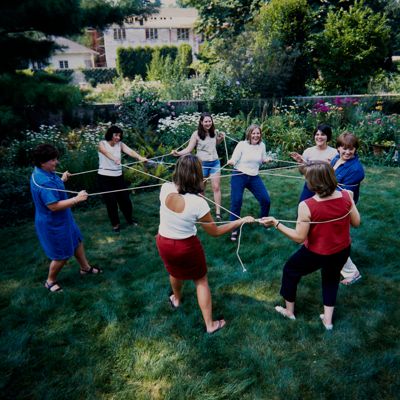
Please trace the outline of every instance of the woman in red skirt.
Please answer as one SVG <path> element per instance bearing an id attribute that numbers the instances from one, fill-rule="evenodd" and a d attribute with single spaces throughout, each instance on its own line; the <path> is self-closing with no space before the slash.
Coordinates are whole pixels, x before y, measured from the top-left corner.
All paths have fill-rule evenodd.
<path id="1" fill-rule="evenodd" d="M 198 301 L 205 323 L 207 333 L 213 333 L 224 327 L 226 323 L 224 319 L 213 321 L 212 316 L 212 309 L 211 294 L 208 282 L 205 255 L 201 244 L 196 235 L 196 222 L 200 222 L 204 230 L 211 236 L 219 236 L 232 231 L 244 223 L 254 222 L 254 217 L 247 217 L 219 226 L 214 223 L 208 204 L 205 199 L 198 195 L 204 191 L 202 168 L 202 164 L 196 156 L 190 154 L 181 157 L 177 162 L 173 176 L 173 182 L 163 184 L 160 193 L 160 221 L 159 230 L 156 240 L 158 251 L 170 276 L 170 281 L 173 292 L 169 299 L 172 307 L 178 308 L 181 303 L 183 280 L 193 280 L 196 287 Z"/>

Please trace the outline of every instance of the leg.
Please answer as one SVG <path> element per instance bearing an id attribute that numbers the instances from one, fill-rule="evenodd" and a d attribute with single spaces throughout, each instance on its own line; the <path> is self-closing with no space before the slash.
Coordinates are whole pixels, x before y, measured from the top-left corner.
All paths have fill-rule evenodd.
<path id="1" fill-rule="evenodd" d="M 243 193 L 246 186 L 247 179 L 247 175 L 243 174 L 238 175 L 232 175 L 231 180 L 231 206 L 230 211 L 236 215 L 230 214 L 230 220 L 233 221 L 239 219 L 234 215 L 241 216 L 240 215 L 243 198 Z M 240 172 L 235 170 L 233 173 L 238 173 Z"/>
<path id="2" fill-rule="evenodd" d="M 175 278 L 173 276 L 169 275 L 170 282 L 173 293 L 170 297 L 170 300 L 175 308 L 179 307 L 180 303 L 181 302 L 183 281 Z"/>
<path id="3" fill-rule="evenodd" d="M 132 224 L 132 215 L 133 209 L 130 197 L 130 192 L 128 191 L 120 191 L 122 192 L 117 192 L 115 193 L 117 204 L 118 202 L 119 207 L 125 218 L 128 224 Z M 119 176 L 118 187 L 121 189 L 125 189 L 127 186 L 122 176 L 120 178 Z"/>
<path id="4" fill-rule="evenodd" d="M 87 260 L 83 244 L 84 243 L 80 242 L 74 253 L 76 259 L 80 265 L 80 270 L 82 275 L 84 275 L 88 273 L 93 274 L 97 274 L 102 272 L 102 270 L 98 267 L 92 267 Z"/>
<path id="5" fill-rule="evenodd" d="M 304 245 L 297 252 L 292 255 L 286 263 L 283 270 L 282 283 L 280 293 L 285 300 L 286 305 L 286 309 L 282 312 L 278 310 L 277 311 L 289 317 L 294 316 L 294 308 L 297 290 L 297 286 L 302 276 L 312 273 L 318 269 L 320 264 L 318 255 L 309 251 Z"/>
<path id="6" fill-rule="evenodd" d="M 221 194 L 220 183 L 220 172 L 211 175 L 211 184 L 214 197 L 214 200 L 216 208 L 216 214 L 219 215 L 220 213 L 220 207 L 222 198 Z"/>
<path id="7" fill-rule="evenodd" d="M 350 253 L 350 246 L 340 252 L 329 256 L 324 256 L 325 260 L 324 264 L 321 270 L 322 288 L 324 310 L 324 314 L 320 316 L 326 329 L 331 330 L 333 326 L 332 323 L 332 318 L 336 301 L 340 278 L 340 271 L 345 261 L 348 257 Z"/>
<path id="8" fill-rule="evenodd" d="M 270 208 L 270 198 L 267 190 L 260 176 L 253 176 L 249 178 L 248 188 L 253 194 L 259 203 L 260 205 L 260 218 L 268 216 Z"/>
<path id="9" fill-rule="evenodd" d="M 119 228 L 120 222 L 118 212 L 118 206 L 115 194 L 113 193 L 108 193 L 102 195 L 104 202 L 105 202 L 108 216 L 113 228 Z M 109 176 L 98 175 L 98 181 L 99 187 L 101 191 L 109 191 L 116 190 L 115 182 L 115 177 L 107 177 Z"/>
<path id="10" fill-rule="evenodd" d="M 208 333 L 212 333 L 218 329 L 222 328 L 226 323 L 224 320 L 216 321 L 212 321 L 212 305 L 210 287 L 209 289 L 207 274 L 205 276 L 199 279 L 194 281 L 196 287 L 198 303 L 200 308 L 206 325 L 206 329 Z"/>
<path id="11" fill-rule="evenodd" d="M 53 292 L 61 290 L 61 287 L 57 284 L 53 284 L 57 281 L 57 277 L 59 273 L 64 266 L 66 264 L 67 260 L 52 260 L 49 267 L 49 271 L 46 283 L 48 285 L 53 285 L 49 290 Z"/>

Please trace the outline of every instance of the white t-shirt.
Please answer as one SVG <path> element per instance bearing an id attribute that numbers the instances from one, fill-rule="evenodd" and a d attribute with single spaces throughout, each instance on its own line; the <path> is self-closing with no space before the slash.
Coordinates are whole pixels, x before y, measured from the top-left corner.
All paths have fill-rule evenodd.
<path id="1" fill-rule="evenodd" d="M 122 169 L 121 165 L 117 165 L 114 161 L 110 159 L 100 152 L 98 152 L 99 160 L 99 165 L 98 174 L 108 176 L 112 176 L 114 177 L 122 175 Z M 121 142 L 116 143 L 114 146 L 110 146 L 108 142 L 105 140 L 101 142 L 104 146 L 107 152 L 111 153 L 114 158 L 121 160 Z"/>
<path id="2" fill-rule="evenodd" d="M 234 167 L 239 171 L 251 176 L 255 176 L 258 175 L 260 165 L 267 159 L 266 149 L 265 145 L 262 141 L 256 145 L 252 145 L 246 140 L 238 143 L 233 153 L 231 158 L 234 162 Z"/>
<path id="3" fill-rule="evenodd" d="M 337 154 L 337 150 L 329 146 L 328 145 L 326 149 L 322 150 L 320 150 L 317 146 L 313 146 L 313 147 L 308 148 L 304 151 L 302 156 L 305 162 L 312 161 L 325 161 L 330 162 Z"/>
<path id="4" fill-rule="evenodd" d="M 160 193 L 160 217 L 159 234 L 164 237 L 171 239 L 184 239 L 196 235 L 197 231 L 195 222 L 206 215 L 211 210 L 206 200 L 196 195 L 187 193 L 183 195 L 185 205 L 184 210 L 180 213 L 174 212 L 167 207 L 165 203 L 167 196 L 172 193 L 178 193 L 178 191 L 175 184 L 169 182 L 162 185 Z"/>

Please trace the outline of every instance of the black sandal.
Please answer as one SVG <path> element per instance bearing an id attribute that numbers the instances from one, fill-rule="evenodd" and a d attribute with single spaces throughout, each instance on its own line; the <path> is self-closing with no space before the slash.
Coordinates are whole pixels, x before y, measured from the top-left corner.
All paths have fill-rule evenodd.
<path id="1" fill-rule="evenodd" d="M 49 291 L 53 293 L 62 291 L 63 290 L 60 285 L 59 285 L 57 281 L 53 282 L 54 283 L 49 283 L 46 281 L 44 286 Z M 57 285 L 59 287 L 53 290 L 52 289 L 52 288 Z"/>
<path id="2" fill-rule="evenodd" d="M 89 266 L 91 267 L 87 270 L 81 268 L 80 270 L 80 274 L 82 275 L 86 275 L 90 274 L 97 275 L 103 273 L 103 270 L 100 268 L 96 266 Z M 96 271 L 98 272 L 93 272 Z"/>

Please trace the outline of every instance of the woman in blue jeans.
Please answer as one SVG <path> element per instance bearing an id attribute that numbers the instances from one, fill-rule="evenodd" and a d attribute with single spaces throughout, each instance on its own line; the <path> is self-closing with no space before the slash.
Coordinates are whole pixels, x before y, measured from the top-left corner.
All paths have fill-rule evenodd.
<path id="1" fill-rule="evenodd" d="M 230 214 L 230 220 L 236 220 L 240 215 L 242 204 L 244 190 L 247 188 L 255 197 L 260 205 L 260 217 L 264 217 L 268 216 L 270 207 L 270 198 L 267 190 L 259 174 L 259 167 L 264 163 L 272 161 L 267 157 L 265 144 L 262 141 L 262 134 L 260 126 L 253 124 L 248 127 L 245 140 L 238 143 L 228 164 L 234 166 L 234 170 L 231 179 L 231 211 L 234 215 Z M 231 240 L 236 242 L 238 231 L 233 231 L 231 235 Z"/>

